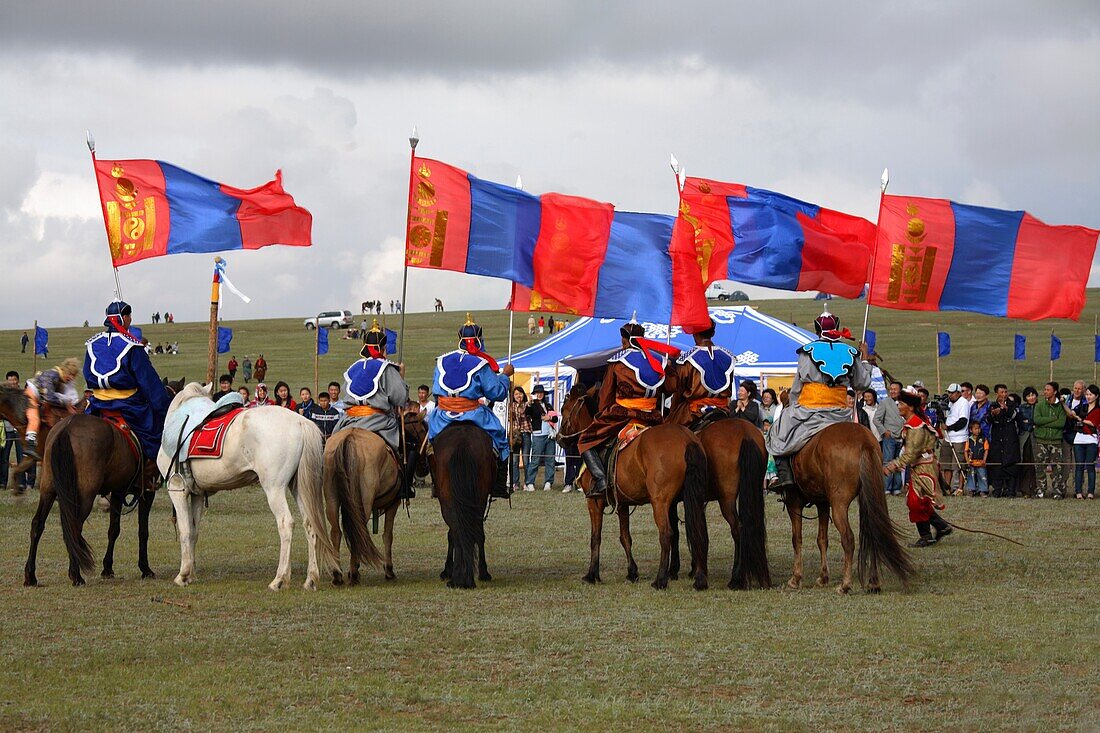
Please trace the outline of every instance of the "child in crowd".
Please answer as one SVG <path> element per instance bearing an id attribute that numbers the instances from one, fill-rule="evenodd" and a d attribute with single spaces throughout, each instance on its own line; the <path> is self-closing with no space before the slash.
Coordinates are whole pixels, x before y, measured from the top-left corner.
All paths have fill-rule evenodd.
<path id="1" fill-rule="evenodd" d="M 336 424 L 340 417 L 339 411 L 332 406 L 328 392 L 319 392 L 316 398 L 316 402 L 310 411 L 305 416 L 315 423 L 321 431 L 323 437 L 325 441 L 331 435 Z"/>
<path id="2" fill-rule="evenodd" d="M 968 494 L 972 496 L 980 495 L 982 497 L 988 496 L 988 486 L 986 460 L 989 444 L 983 433 L 982 426 L 979 422 L 971 422 L 970 427 L 970 435 L 965 447 L 965 457 L 969 468 L 966 485 Z"/>
<path id="3" fill-rule="evenodd" d="M 773 456 L 769 454 L 767 462 L 765 478 L 765 486 L 769 486 L 773 480 L 777 479 L 775 460 Z M 762 422 L 762 431 L 765 437 L 768 435 L 773 421 L 765 418 Z"/>

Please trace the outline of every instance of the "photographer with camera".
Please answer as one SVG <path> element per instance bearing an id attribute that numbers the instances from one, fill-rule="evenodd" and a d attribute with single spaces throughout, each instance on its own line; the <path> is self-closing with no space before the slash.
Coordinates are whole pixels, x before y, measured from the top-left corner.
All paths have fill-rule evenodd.
<path id="1" fill-rule="evenodd" d="M 957 474 L 958 484 L 953 490 L 954 495 L 962 495 L 964 478 L 963 469 L 963 457 L 968 434 L 968 427 L 970 407 L 969 403 L 962 395 L 962 386 L 956 382 L 948 386 L 946 395 L 936 397 L 937 407 L 943 410 L 941 424 L 944 431 L 944 440 L 940 447 L 940 462 L 948 489 L 951 490 L 953 481 Z"/>

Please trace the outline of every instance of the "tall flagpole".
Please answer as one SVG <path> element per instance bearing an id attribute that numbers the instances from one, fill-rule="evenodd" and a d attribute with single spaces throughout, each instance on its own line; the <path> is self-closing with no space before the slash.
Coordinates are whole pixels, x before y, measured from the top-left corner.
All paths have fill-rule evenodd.
<path id="1" fill-rule="evenodd" d="M 1094 314 L 1094 370 L 1093 383 L 1095 384 L 1097 381 L 1097 362 L 1096 358 L 1095 349 L 1096 340 L 1098 333 L 1098 316 Z"/>
<path id="2" fill-rule="evenodd" d="M 34 338 L 32 352 L 33 352 L 32 363 L 32 376 L 37 374 L 37 358 L 38 354 L 37 343 L 37 338 L 38 322 L 35 318 L 34 325 Z"/>
<path id="3" fill-rule="evenodd" d="M 114 254 L 110 249 L 111 244 L 110 231 L 105 217 L 104 220 L 105 231 L 107 235 L 109 248 L 108 250 L 111 257 L 113 274 L 116 286 L 116 295 L 119 300 L 123 298 L 120 282 L 118 269 L 114 264 Z M 93 172 L 97 187 L 97 191 L 99 191 L 98 173 L 96 167 L 95 140 L 89 129 L 86 133 L 86 141 L 91 157 L 93 165 Z M 102 197 L 100 194 L 101 206 L 103 206 Z"/>
<path id="4" fill-rule="evenodd" d="M 936 370 L 937 384 L 936 393 L 942 393 L 941 386 L 940 348 L 939 347 L 939 336 L 938 325 L 934 330 L 935 351 L 936 357 Z"/>
<path id="5" fill-rule="evenodd" d="M 1050 372 L 1049 381 L 1053 382 L 1054 372 L 1054 364 L 1053 353 L 1051 353 L 1050 366 Z M 1050 344 L 1053 345 L 1053 339 L 1056 331 L 1052 328 L 1050 333 L 1051 337 Z"/>
<path id="6" fill-rule="evenodd" d="M 314 361 L 314 400 L 319 393 L 319 337 L 321 326 L 321 317 L 319 312 L 316 317 L 315 338 Z"/>
<path id="7" fill-rule="evenodd" d="M 405 249 L 403 256 L 403 273 L 400 320 L 399 328 L 400 332 L 398 347 L 398 362 L 403 364 L 403 356 L 405 315 L 407 308 L 407 287 L 408 265 L 409 231 L 411 223 L 411 201 L 414 183 L 415 151 L 419 141 L 417 129 L 414 125 L 408 139 L 410 147 L 409 186 L 408 192 Z"/>
<path id="8" fill-rule="evenodd" d="M 868 325 L 871 292 L 873 287 L 873 282 L 878 245 L 878 229 L 881 222 L 881 217 L 885 194 L 889 183 L 889 173 L 888 168 L 884 168 L 880 181 L 881 186 L 880 193 L 880 203 L 876 220 L 876 236 L 870 259 L 867 281 L 867 289 L 865 297 L 865 312 L 863 326 L 863 331 L 861 341 L 866 344 L 866 337 Z"/>
<path id="9" fill-rule="evenodd" d="M 674 154 L 670 154 L 670 166 L 674 174 L 678 198 L 677 216 L 679 216 L 680 199 L 682 195 L 684 169 L 679 163 Z M 670 345 L 671 341 L 672 317 L 671 308 L 666 337 L 666 345 Z"/>
<path id="10" fill-rule="evenodd" d="M 210 317 L 209 325 L 208 350 L 207 383 L 213 384 L 215 379 L 217 366 L 217 339 L 218 317 L 220 302 L 220 278 L 217 266 L 222 262 L 221 256 L 215 256 L 214 261 L 214 269 L 211 288 Z"/>

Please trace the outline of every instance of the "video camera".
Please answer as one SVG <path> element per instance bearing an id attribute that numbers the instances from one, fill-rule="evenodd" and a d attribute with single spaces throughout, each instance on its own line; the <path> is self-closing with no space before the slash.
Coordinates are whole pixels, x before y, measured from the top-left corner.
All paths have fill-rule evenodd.
<path id="1" fill-rule="evenodd" d="M 932 396 L 928 401 L 927 408 L 928 412 L 935 412 L 941 419 L 946 417 L 950 409 L 951 402 L 947 393 Z"/>

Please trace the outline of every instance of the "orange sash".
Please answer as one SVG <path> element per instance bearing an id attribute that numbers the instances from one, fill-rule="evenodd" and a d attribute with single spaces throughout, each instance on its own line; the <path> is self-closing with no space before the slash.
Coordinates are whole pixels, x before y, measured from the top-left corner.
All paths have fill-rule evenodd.
<path id="1" fill-rule="evenodd" d="M 651 412 L 656 409 L 657 403 L 656 397 L 638 397 L 636 398 L 616 398 L 616 404 L 627 409 L 640 411 Z"/>
<path id="2" fill-rule="evenodd" d="M 689 401 L 690 411 L 694 414 L 700 414 L 704 407 L 723 408 L 728 407 L 729 403 L 728 398 L 718 397 L 704 397 L 695 399 Z"/>
<path id="3" fill-rule="evenodd" d="M 818 383 L 808 382 L 803 384 L 798 400 L 798 405 L 809 408 L 847 408 L 847 388 L 843 386 L 831 387 Z"/>
<path id="4" fill-rule="evenodd" d="M 352 405 L 347 407 L 346 414 L 350 417 L 363 417 L 381 414 L 386 414 L 386 411 L 367 405 Z"/>
<path id="5" fill-rule="evenodd" d="M 457 397 L 437 396 L 437 407 L 445 411 L 462 413 L 472 411 L 481 406 L 479 400 L 461 397 Z"/>

